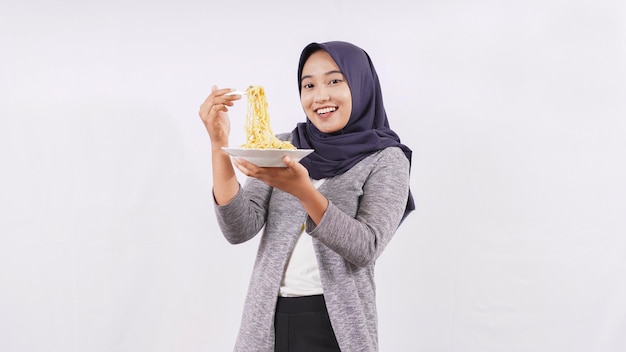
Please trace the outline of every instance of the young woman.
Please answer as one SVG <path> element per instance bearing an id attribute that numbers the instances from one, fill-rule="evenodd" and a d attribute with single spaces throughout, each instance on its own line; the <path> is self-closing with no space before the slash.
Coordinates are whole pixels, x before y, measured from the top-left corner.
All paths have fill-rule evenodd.
<path id="1" fill-rule="evenodd" d="M 297 124 L 293 132 L 278 136 L 299 148 L 314 149 L 313 153 L 298 162 L 284 156 L 285 168 L 263 168 L 240 159 L 232 160 L 220 147 L 228 146 L 230 126 L 227 111 L 241 96 L 224 95 L 232 90 L 214 88 L 200 108 L 199 114 L 209 134 L 212 148 L 213 191 L 217 218 L 223 234 L 233 245 L 249 240 L 263 229 L 247 297 L 235 351 L 317 351 L 378 351 L 374 272 L 375 263 L 403 220 L 414 207 L 409 185 L 411 151 L 389 127 L 377 74 L 367 53 L 355 45 L 345 42 L 310 43 L 302 52 L 298 68 L 298 81 L 302 106 L 307 120 Z M 233 165 L 248 177 L 242 188 L 237 181 Z"/>

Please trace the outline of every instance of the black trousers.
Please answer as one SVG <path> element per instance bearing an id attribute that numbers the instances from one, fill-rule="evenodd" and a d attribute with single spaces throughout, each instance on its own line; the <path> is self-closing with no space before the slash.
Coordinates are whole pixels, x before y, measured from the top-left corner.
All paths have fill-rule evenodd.
<path id="1" fill-rule="evenodd" d="M 275 352 L 340 352 L 340 350 L 331 325 L 323 295 L 315 295 L 317 296 L 293 297 L 279 297 L 277 303 L 274 325 L 275 329 Z"/>

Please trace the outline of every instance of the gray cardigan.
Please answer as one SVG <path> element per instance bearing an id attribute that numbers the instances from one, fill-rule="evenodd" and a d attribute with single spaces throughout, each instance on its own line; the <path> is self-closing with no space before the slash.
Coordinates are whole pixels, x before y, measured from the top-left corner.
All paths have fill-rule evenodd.
<path id="1" fill-rule="evenodd" d="M 284 269 L 304 223 L 308 234 L 312 236 L 330 320 L 342 352 L 378 352 L 377 321 L 374 274 L 375 262 L 391 239 L 399 225 L 405 209 L 409 188 L 409 161 L 398 147 L 390 147 L 367 157 L 343 174 L 327 179 L 318 190 L 329 199 L 329 206 L 317 227 L 307 215 L 298 200 L 290 194 L 272 188 L 257 179 L 249 178 L 230 203 L 223 206 L 215 205 L 216 215 L 223 235 L 232 244 L 242 243 L 252 238 L 263 230 L 250 282 L 238 336 L 234 352 L 274 352 L 274 320 L 275 305 Z"/>

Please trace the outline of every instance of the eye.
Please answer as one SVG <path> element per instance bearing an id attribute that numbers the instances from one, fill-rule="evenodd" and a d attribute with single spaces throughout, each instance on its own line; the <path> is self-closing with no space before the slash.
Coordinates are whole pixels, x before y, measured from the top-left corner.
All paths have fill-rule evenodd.
<path id="1" fill-rule="evenodd" d="M 342 82 L 343 82 L 343 80 L 338 78 L 336 79 L 331 79 L 329 83 L 331 84 L 329 85 L 333 85 L 338 84 Z"/>
<path id="2" fill-rule="evenodd" d="M 306 83 L 302 85 L 302 88 L 305 89 L 309 89 L 313 88 L 313 84 L 309 83 Z"/>

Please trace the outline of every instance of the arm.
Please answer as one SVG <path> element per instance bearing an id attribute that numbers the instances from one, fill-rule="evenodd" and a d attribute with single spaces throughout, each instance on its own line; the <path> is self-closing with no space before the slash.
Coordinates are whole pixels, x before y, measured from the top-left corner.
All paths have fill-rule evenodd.
<path id="1" fill-rule="evenodd" d="M 316 223 L 320 222 L 329 203 L 327 198 L 314 187 L 310 180 L 307 169 L 300 163 L 284 155 L 283 160 L 285 167 L 259 167 L 242 159 L 235 159 L 234 163 L 237 168 L 247 176 L 261 181 L 271 187 L 279 189 L 292 195 L 298 199 L 309 216 Z"/>
<path id="2" fill-rule="evenodd" d="M 216 203 L 222 205 L 230 202 L 240 188 L 229 155 L 221 149 L 229 145 L 230 123 L 227 112 L 229 106 L 233 106 L 235 100 L 241 99 L 241 95 L 233 95 L 227 96 L 223 94 L 230 92 L 232 89 L 218 89 L 213 85 L 211 94 L 205 100 L 200 107 L 199 114 L 209 135 L 211 143 L 212 172 L 213 184 L 213 192 Z"/>
<path id="3" fill-rule="evenodd" d="M 210 138 L 211 146 L 213 193 L 215 204 L 215 210 L 222 233 L 230 243 L 243 243 L 257 234 L 264 224 L 265 212 L 264 204 L 269 198 L 269 188 L 251 184 L 249 192 L 241 189 L 229 156 L 222 148 L 229 145 L 230 122 L 227 112 L 229 106 L 234 106 L 234 101 L 242 98 L 238 95 L 223 95 L 232 89 L 218 89 L 213 85 L 211 93 L 201 105 L 199 114 Z"/>
<path id="4" fill-rule="evenodd" d="M 215 204 L 215 211 L 220 228 L 222 233 L 228 242 L 232 244 L 237 244 L 245 242 L 257 235 L 264 226 L 267 212 L 268 204 L 272 192 L 272 188 L 255 179 L 249 178 L 243 187 L 238 190 L 238 191 L 228 204 L 223 205 Z"/>
<path id="5" fill-rule="evenodd" d="M 381 153 L 376 165 L 368 176 L 363 185 L 362 194 L 329 196 L 331 200 L 322 219 L 316 227 L 311 218 L 307 220 L 307 232 L 347 260 L 357 266 L 367 266 L 373 264 L 380 255 L 395 233 L 403 215 L 407 201 L 409 186 L 409 162 L 399 149 L 391 148 Z M 357 207 L 356 216 L 350 215 L 351 209 Z"/>

